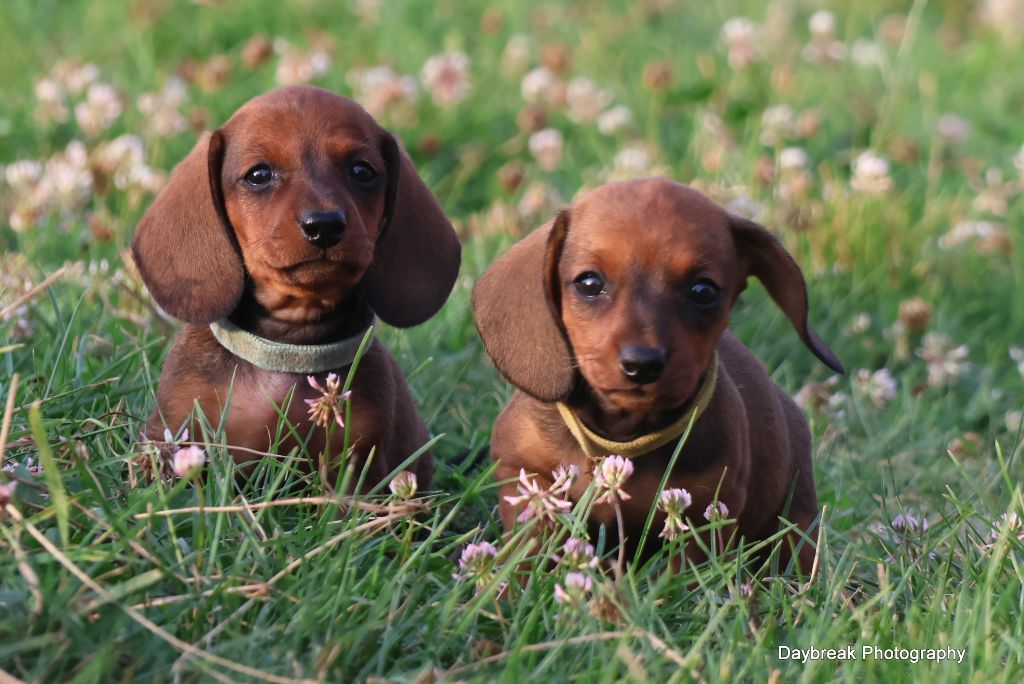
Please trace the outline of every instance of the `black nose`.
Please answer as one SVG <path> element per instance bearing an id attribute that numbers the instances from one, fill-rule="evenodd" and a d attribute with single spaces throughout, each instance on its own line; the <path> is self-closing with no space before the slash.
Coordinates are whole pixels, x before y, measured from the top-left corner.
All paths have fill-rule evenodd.
<path id="1" fill-rule="evenodd" d="M 620 368 L 629 381 L 639 384 L 650 384 L 660 377 L 665 367 L 666 356 L 664 350 L 660 348 L 633 346 L 628 346 L 621 349 L 619 356 Z"/>
<path id="2" fill-rule="evenodd" d="M 302 213 L 299 218 L 300 227 L 305 237 L 315 246 L 326 249 L 337 244 L 341 239 L 346 227 L 346 216 L 344 211 L 339 209 L 326 211 L 314 210 L 308 210 Z"/>

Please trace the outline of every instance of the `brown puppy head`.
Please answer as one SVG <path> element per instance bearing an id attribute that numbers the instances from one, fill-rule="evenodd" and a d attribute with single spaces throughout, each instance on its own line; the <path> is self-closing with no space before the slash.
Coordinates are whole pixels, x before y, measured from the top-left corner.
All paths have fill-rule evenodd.
<path id="1" fill-rule="evenodd" d="M 178 166 L 139 224 L 131 247 L 141 275 L 158 303 L 169 313 L 188 322 L 209 323 L 234 311 L 248 282 L 258 303 L 276 318 L 298 324 L 315 321 L 364 288 L 370 304 L 384 321 L 400 326 L 416 325 L 433 315 L 445 301 L 457 276 L 461 249 L 450 223 L 396 141 L 355 102 L 312 86 L 275 89 L 244 104 L 223 127 L 203 137 Z"/>
<path id="2" fill-rule="evenodd" d="M 731 309 L 750 275 L 758 277 L 812 352 L 833 370 L 843 370 L 837 359 L 807 325 L 807 294 L 803 277 L 795 262 L 772 235 L 755 223 L 731 215 L 695 190 L 665 179 L 644 179 L 607 185 L 591 191 L 555 219 L 514 246 L 483 275 L 474 292 L 474 314 L 484 345 L 498 368 L 515 386 L 545 402 L 566 399 L 581 375 L 599 402 L 607 407 L 635 413 L 679 407 L 693 396 L 710 362 L 719 338 L 728 324 Z"/>

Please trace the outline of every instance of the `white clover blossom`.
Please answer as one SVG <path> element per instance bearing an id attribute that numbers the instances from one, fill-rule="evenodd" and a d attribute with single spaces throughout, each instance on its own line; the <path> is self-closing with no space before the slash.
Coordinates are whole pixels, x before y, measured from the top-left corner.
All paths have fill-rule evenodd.
<path id="1" fill-rule="evenodd" d="M 675 538 L 680 534 L 690 529 L 683 517 L 686 509 L 692 504 L 692 495 L 684 488 L 670 488 L 661 492 L 658 502 L 658 508 L 666 513 L 666 518 L 663 529 L 659 536 L 670 540 Z"/>
<path id="2" fill-rule="evenodd" d="M 556 584 L 554 588 L 554 597 L 557 604 L 567 605 L 577 607 L 583 604 L 592 590 L 593 584 L 591 579 L 588 575 L 578 572 L 571 572 L 566 575 L 564 582 L 564 587 L 560 584 Z"/>
<path id="3" fill-rule="evenodd" d="M 809 157 L 807 153 L 803 148 L 797 147 L 785 147 L 779 154 L 778 161 L 780 170 L 784 172 L 801 170 L 806 168 L 809 163 Z"/>
<path id="4" fill-rule="evenodd" d="M 399 74 L 387 65 L 379 65 L 368 68 L 351 70 L 346 76 L 346 80 L 353 90 L 357 100 L 374 116 L 381 116 L 391 109 L 401 104 L 414 102 L 419 98 L 420 90 L 416 79 L 411 76 Z"/>
<path id="5" fill-rule="evenodd" d="M 286 41 L 279 38 L 274 44 L 275 50 L 280 56 L 276 71 L 277 82 L 284 86 L 305 84 L 326 73 L 331 65 L 331 57 L 326 51 L 317 49 L 306 52 L 302 52 L 294 48 Z"/>
<path id="6" fill-rule="evenodd" d="M 309 419 L 320 427 L 325 427 L 333 419 L 341 429 L 345 427 L 343 417 L 343 404 L 351 398 L 352 390 L 341 392 L 342 381 L 336 373 L 329 373 L 325 378 L 326 389 L 317 382 L 315 376 L 311 375 L 307 376 L 307 383 L 314 389 L 321 393 L 320 397 L 305 400 L 309 408 Z"/>
<path id="7" fill-rule="evenodd" d="M 502 54 L 501 62 L 503 71 L 507 74 L 513 75 L 517 75 L 521 73 L 527 68 L 529 63 L 531 46 L 529 36 L 522 34 L 517 34 L 510 37 L 507 41 Z"/>
<path id="8" fill-rule="evenodd" d="M 620 455 L 609 455 L 603 459 L 597 468 L 594 480 L 596 491 L 600 494 L 595 503 L 616 503 L 633 498 L 623 489 L 625 483 L 633 473 L 634 467 L 632 461 Z"/>
<path id="9" fill-rule="evenodd" d="M 836 24 L 836 16 L 828 10 L 819 10 L 810 17 L 808 27 L 811 34 L 811 42 L 803 48 L 801 54 L 805 60 L 816 63 L 841 61 L 846 57 L 847 49 L 845 43 L 835 40 Z"/>
<path id="10" fill-rule="evenodd" d="M 403 470 L 394 477 L 389 483 L 389 489 L 396 498 L 403 501 L 411 499 L 415 497 L 418 489 L 418 481 L 415 473 L 407 470 Z"/>
<path id="11" fill-rule="evenodd" d="M 35 115 L 38 121 L 45 123 L 65 123 L 69 117 L 69 111 L 65 103 L 66 96 L 64 88 L 54 79 L 50 77 L 45 77 L 35 82 L 34 93 L 37 103 Z"/>
<path id="12" fill-rule="evenodd" d="M 64 88 L 73 96 L 81 95 L 88 87 L 97 82 L 101 74 L 100 70 L 97 65 L 90 63 L 81 64 L 74 61 L 65 61 L 55 65 L 51 73 Z"/>
<path id="13" fill-rule="evenodd" d="M 1017 364 L 1017 369 L 1021 376 L 1024 377 L 1024 348 L 1013 345 L 1015 346 L 1010 346 L 1008 352 L 1011 359 L 1013 361 Z"/>
<path id="14" fill-rule="evenodd" d="M 594 81 L 585 77 L 576 77 L 569 81 L 566 91 L 566 101 L 568 108 L 568 116 L 573 122 L 582 123 L 596 121 L 607 106 L 611 103 L 612 97 L 611 93 L 598 87 Z"/>
<path id="15" fill-rule="evenodd" d="M 939 247 L 946 250 L 971 242 L 992 242 L 1007 236 L 1004 224 L 983 220 L 976 221 L 963 221 L 956 224 L 953 228 L 938 239 Z"/>
<path id="16" fill-rule="evenodd" d="M 14 500 L 14 494 L 18 484 L 17 480 L 12 480 L 8 482 L 0 483 L 0 509 L 1 509 Z"/>
<path id="17" fill-rule="evenodd" d="M 709 522 L 715 522 L 729 517 L 729 510 L 725 503 L 720 501 L 713 502 L 707 506 L 704 512 L 704 518 Z"/>
<path id="18" fill-rule="evenodd" d="M 888 369 L 883 368 L 873 372 L 866 369 L 859 369 L 853 379 L 853 389 L 855 393 L 872 401 L 877 408 L 882 408 L 897 395 L 897 383 Z"/>
<path id="19" fill-rule="evenodd" d="M 999 536 L 1005 532 L 1008 536 L 1017 538 L 1024 541 L 1024 520 L 1015 512 L 1011 512 L 1001 514 L 1000 519 L 995 522 L 990 537 L 994 542 Z"/>
<path id="20" fill-rule="evenodd" d="M 498 550 L 492 543 L 485 541 L 470 543 L 462 550 L 458 565 L 459 572 L 452 575 L 455 580 L 472 580 L 479 588 L 490 582 L 494 575 L 494 565 Z"/>
<path id="21" fill-rule="evenodd" d="M 556 129 L 546 128 L 531 135 L 528 145 L 529 150 L 542 170 L 550 172 L 558 168 L 563 152 L 564 141 L 562 133 Z"/>
<path id="22" fill-rule="evenodd" d="M 557 496 L 561 497 L 567 495 L 572 485 L 579 476 L 581 472 L 577 466 L 563 463 L 558 466 L 552 473 L 554 479 L 549 491 Z"/>
<path id="23" fill-rule="evenodd" d="M 850 49 L 850 60 L 857 66 L 863 68 L 878 67 L 884 64 L 886 55 L 882 46 L 876 42 L 863 39 L 856 39 Z"/>
<path id="24" fill-rule="evenodd" d="M 752 21 L 744 17 L 734 17 L 727 20 L 723 25 L 720 32 L 721 39 L 726 46 L 728 54 L 728 63 L 734 69 L 742 69 L 754 63 L 757 59 L 757 52 L 755 42 L 757 27 Z"/>
<path id="25" fill-rule="evenodd" d="M 10 188 L 16 192 L 22 192 L 29 188 L 39 181 L 43 172 L 43 167 L 37 160 L 26 160 L 14 161 L 5 167 L 4 172 L 4 177 L 7 184 Z"/>
<path id="26" fill-rule="evenodd" d="M 432 56 L 424 63 L 420 73 L 420 79 L 425 88 L 429 92 L 435 104 L 443 107 L 452 105 L 462 100 L 468 95 L 470 88 L 469 70 L 470 66 L 470 59 L 465 53 L 458 51 L 453 51 Z"/>
<path id="27" fill-rule="evenodd" d="M 819 38 L 832 38 L 835 33 L 837 23 L 835 15 L 831 12 L 827 10 L 819 10 L 810 17 L 808 23 L 808 27 L 812 36 Z"/>
<path id="28" fill-rule="evenodd" d="M 139 110 L 144 116 L 144 126 L 147 133 L 158 137 L 167 137 L 184 131 L 187 127 L 186 119 L 178 110 L 187 98 L 187 85 L 180 77 L 170 77 L 160 91 L 143 93 L 137 99 L 136 103 Z"/>
<path id="29" fill-rule="evenodd" d="M 562 82 L 554 72 L 544 67 L 538 67 L 528 72 L 521 81 L 520 85 L 521 95 L 528 103 L 535 104 L 545 102 L 549 103 L 555 100 L 562 87 Z"/>
<path id="30" fill-rule="evenodd" d="M 882 195 L 888 193 L 893 188 L 893 181 L 889 173 L 889 164 L 887 158 L 868 150 L 859 154 L 852 165 L 853 174 L 851 180 L 851 186 L 854 191 L 869 195 Z"/>
<path id="31" fill-rule="evenodd" d="M 121 114 L 123 109 L 120 97 L 112 86 L 98 82 L 90 85 L 84 101 L 77 104 L 74 110 L 76 120 L 80 128 L 90 137 L 97 135 L 111 126 Z"/>
<path id="32" fill-rule="evenodd" d="M 927 384 L 932 387 L 938 387 L 946 384 L 965 373 L 968 366 L 966 361 L 969 351 L 967 345 L 956 346 L 948 336 L 938 332 L 928 332 L 923 339 L 918 354 L 927 364 Z"/>
<path id="33" fill-rule="evenodd" d="M 925 532 L 929 527 L 928 520 L 924 517 L 917 517 L 909 510 L 900 513 L 892 519 L 890 525 L 894 531 L 903 534 L 920 534 Z"/>
<path id="34" fill-rule="evenodd" d="M 557 514 L 566 512 L 571 509 L 571 502 L 562 498 L 563 492 L 556 492 L 549 488 L 542 488 L 536 477 L 527 473 L 525 469 L 521 469 L 517 486 L 518 495 L 504 497 L 505 501 L 513 507 L 521 507 L 521 511 L 517 517 L 518 522 L 526 522 L 534 518 L 553 521 L 557 519 Z M 560 489 L 565 483 L 559 483 Z"/>
<path id="35" fill-rule="evenodd" d="M 590 568 L 595 568 L 598 564 L 598 560 L 595 554 L 594 546 L 584 539 L 574 537 L 570 537 L 563 546 L 562 555 L 557 558 L 560 565 L 574 571 L 581 571 Z"/>
<path id="36" fill-rule="evenodd" d="M 759 139 L 762 144 L 768 146 L 774 146 L 780 144 L 795 134 L 796 126 L 796 115 L 793 109 L 787 105 L 775 105 L 767 108 L 763 111 L 761 117 L 762 131 Z"/>
<path id="37" fill-rule="evenodd" d="M 621 149 L 614 155 L 612 167 L 605 173 L 607 182 L 611 182 L 649 176 L 670 175 L 670 171 L 665 167 L 657 162 L 653 151 L 648 145 L 642 142 L 632 142 Z"/>
<path id="38" fill-rule="evenodd" d="M 597 120 L 597 127 L 599 132 L 605 135 L 613 135 L 623 130 L 631 124 L 633 120 L 633 116 L 631 111 L 626 105 L 617 105 L 600 114 Z"/>
<path id="39" fill-rule="evenodd" d="M 552 212 L 563 202 L 557 191 L 549 185 L 538 181 L 530 184 L 526 189 L 516 208 L 519 215 L 525 219 L 533 218 L 543 213 Z"/>
<path id="40" fill-rule="evenodd" d="M 936 129 L 940 136 L 946 141 L 953 144 L 965 143 L 970 136 L 972 130 L 972 126 L 969 120 L 961 116 L 950 113 L 945 113 L 939 119 L 937 123 Z"/>
<path id="41" fill-rule="evenodd" d="M 207 460 L 205 453 L 199 446 L 191 445 L 179 449 L 173 454 L 172 461 L 172 470 L 179 478 L 188 479 L 199 473 Z"/>

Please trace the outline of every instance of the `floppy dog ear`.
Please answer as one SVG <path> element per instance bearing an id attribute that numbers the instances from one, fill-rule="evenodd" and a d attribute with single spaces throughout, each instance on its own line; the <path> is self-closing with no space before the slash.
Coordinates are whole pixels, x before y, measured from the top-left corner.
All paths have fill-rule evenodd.
<path id="1" fill-rule="evenodd" d="M 390 134 L 385 134 L 382 149 L 389 176 L 384 220 L 375 250 L 374 260 L 366 276 L 368 301 L 380 318 L 396 327 L 410 327 L 423 322 L 435 314 L 448 298 L 458 274 L 461 258 L 461 246 L 451 224 L 431 192 L 420 178 L 407 154 Z"/>
<path id="2" fill-rule="evenodd" d="M 828 347 L 809 326 L 807 321 L 808 307 L 808 295 L 805 281 L 799 266 L 777 239 L 762 226 L 752 221 L 734 216 L 729 216 L 733 236 L 741 261 L 745 262 L 747 275 L 754 275 L 761 281 L 772 298 L 787 316 L 807 348 L 831 370 L 841 373 L 845 372 L 840 362 Z"/>
<path id="3" fill-rule="evenodd" d="M 132 241 L 132 254 L 141 276 L 157 303 L 169 314 L 187 322 L 205 324 L 224 317 L 235 308 L 242 294 L 244 283 L 243 263 L 225 212 L 220 177 L 224 146 L 223 135 L 219 131 L 203 136 L 185 159 L 175 167 L 167 184 L 157 196 L 140 221 Z"/>
<path id="4" fill-rule="evenodd" d="M 476 325 L 486 351 L 502 375 L 517 388 L 541 401 L 550 402 L 563 400 L 570 394 L 576 379 L 574 359 L 560 321 L 557 267 L 568 226 L 569 214 L 564 210 L 554 221 L 538 228 L 513 246 L 487 269 L 474 288 L 472 304 Z"/>

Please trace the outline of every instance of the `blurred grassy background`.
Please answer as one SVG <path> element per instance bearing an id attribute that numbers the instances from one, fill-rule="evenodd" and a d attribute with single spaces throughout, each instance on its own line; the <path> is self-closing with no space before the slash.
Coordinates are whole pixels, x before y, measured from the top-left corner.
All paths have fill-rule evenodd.
<path id="1" fill-rule="evenodd" d="M 1024 4 L 1018 0 L 836 3 L 812 2 L 434 2 L 51 2 L 7 2 L 2 9 L 0 176 L 0 389 L 6 398 L 16 372 L 21 379 L 4 457 L 23 514 L 56 543 L 61 520 L 71 531 L 59 545 L 70 558 L 122 592 L 100 607 L 21 523 L 5 518 L 0 583 L 0 667 L 30 681 L 201 678 L 230 672 L 202 658 L 186 660 L 116 607 L 133 604 L 173 633 L 225 657 L 289 677 L 416 679 L 503 653 L 502 666 L 467 670 L 474 677 L 556 676 L 706 679 L 833 678 L 835 665 L 779 662 L 773 644 L 841 646 L 848 642 L 969 647 L 965 666 L 856 663 L 838 669 L 840 676 L 1015 680 L 1021 669 L 1022 550 L 1019 541 L 992 548 L 990 534 L 1004 512 L 1021 512 L 1021 412 L 1024 408 L 1024 285 L 1020 252 L 1024 166 L 1024 82 L 1012 66 L 1024 62 Z M 497 536 L 489 474 L 455 456 L 487 444 L 491 423 L 509 392 L 482 354 L 471 321 L 468 296 L 474 279 L 495 256 L 583 189 L 616 178 L 654 173 L 685 181 L 776 230 L 804 268 L 811 294 L 812 322 L 851 372 L 836 380 L 810 356 L 758 286 L 747 291 L 732 324 L 783 386 L 803 399 L 815 434 L 817 479 L 830 539 L 821 576 L 809 589 L 765 581 L 732 558 L 713 565 L 703 583 L 642 574 L 614 594 L 619 616 L 564 618 L 550 598 L 554 577 L 536 576 L 521 601 L 497 604 L 462 590 L 450 577 L 462 541 Z M 306 69 L 316 85 L 382 105 L 376 115 L 403 140 L 465 240 L 464 275 L 441 315 L 412 332 L 385 331 L 433 432 L 441 434 L 433 537 L 416 542 L 415 562 L 403 565 L 400 542 L 382 534 L 355 535 L 251 606 L 228 589 L 267 576 L 338 531 L 313 510 L 265 513 L 270 543 L 238 516 L 196 516 L 182 527 L 136 521 L 140 511 L 188 505 L 198 494 L 182 484 L 129 488 L 126 464 L 173 328 L 155 312 L 123 255 L 135 223 L 165 173 L 189 150 L 200 130 L 218 126 L 243 102 Z M 112 103 L 97 90 L 95 109 L 119 112 L 92 131 L 75 115 L 91 84 L 76 92 L 68 73 L 95 64 L 91 83 L 110 84 Z M 461 89 L 449 104 L 424 68 L 432 56 L 464 54 L 466 67 L 449 74 Z M 62 514 L 40 466 L 42 436 L 53 448 L 72 506 Z M 635 628 L 659 635 L 687 666 L 635 635 L 572 646 L 565 638 Z M 45 115 L 38 84 L 58 82 L 64 117 Z M 227 472 L 208 483 L 210 498 L 230 502 L 240 494 Z M 928 533 L 893 531 L 891 521 L 901 512 L 930 522 Z M 21 296 L 62 266 L 66 273 L 52 288 L 6 311 Z M 618 128 L 596 117 L 620 105 L 631 114 Z M 752 580 L 765 594 L 748 603 L 735 588 Z M 112 140 L 139 151 L 110 161 Z M 28 406 L 40 402 L 40 432 L 32 433 Z M 254 486 L 240 492 L 252 501 L 272 496 Z"/>

